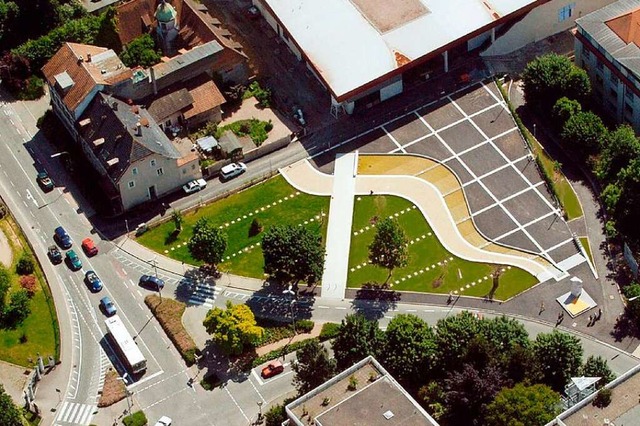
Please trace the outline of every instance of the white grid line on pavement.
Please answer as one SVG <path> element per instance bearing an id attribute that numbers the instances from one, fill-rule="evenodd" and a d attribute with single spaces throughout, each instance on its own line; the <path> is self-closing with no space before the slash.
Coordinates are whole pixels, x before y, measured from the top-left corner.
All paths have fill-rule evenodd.
<path id="1" fill-rule="evenodd" d="M 495 207 L 499 204 L 502 204 L 523 194 L 531 190 L 531 189 L 532 188 L 528 187 L 524 189 L 510 195 L 504 198 L 497 203 L 493 203 L 488 206 L 481 209 L 471 214 L 473 215 L 474 217 L 490 209 Z M 533 186 L 536 186 L 542 185 L 545 183 L 541 181 L 541 182 L 538 183 Z"/>

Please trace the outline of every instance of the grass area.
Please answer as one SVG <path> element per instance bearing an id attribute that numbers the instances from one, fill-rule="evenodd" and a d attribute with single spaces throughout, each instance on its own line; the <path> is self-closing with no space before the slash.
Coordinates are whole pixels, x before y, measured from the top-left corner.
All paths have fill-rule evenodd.
<path id="1" fill-rule="evenodd" d="M 148 421 L 146 416 L 143 411 L 137 411 L 123 418 L 122 421 L 125 426 L 143 426 L 147 425 Z"/>
<path id="2" fill-rule="evenodd" d="M 98 407 L 106 407 L 124 399 L 126 396 L 126 388 L 117 371 L 111 369 L 106 373 L 104 383 L 98 404 Z"/>
<path id="3" fill-rule="evenodd" d="M 171 220 L 145 232 L 137 241 L 149 248 L 179 261 L 195 265 L 202 264 L 192 258 L 187 248 L 186 243 L 192 235 L 193 226 L 200 217 L 207 217 L 213 225 L 224 227 L 228 237 L 228 245 L 223 263 L 219 265 L 220 269 L 239 275 L 264 279 L 262 250 L 258 244 L 261 240 L 263 233 L 250 237 L 249 231 L 253 218 L 258 219 L 265 230 L 276 224 L 289 224 L 293 225 L 304 224 L 314 230 L 319 229 L 324 237 L 326 231 L 327 221 L 321 214 L 328 214 L 329 198 L 300 193 L 290 186 L 282 176 L 277 176 L 262 183 L 204 207 L 193 213 L 184 215 L 183 230 L 176 238 L 171 237 L 175 227 Z"/>
<path id="4" fill-rule="evenodd" d="M 182 318 L 186 305 L 178 301 L 166 298 L 162 299 L 156 295 L 149 295 L 145 298 L 145 302 L 155 316 L 167 335 L 174 344 L 178 351 L 189 366 L 195 364 L 195 356 L 198 349 L 194 341 L 185 328 L 182 322 Z"/>
<path id="5" fill-rule="evenodd" d="M 240 120 L 217 128 L 215 135 L 216 139 L 219 139 L 225 131 L 230 130 L 236 135 L 241 137 L 244 136 L 249 136 L 256 145 L 259 146 L 268 138 L 268 134 L 273 128 L 271 121 L 266 122 L 253 118 L 252 119 Z"/>
<path id="6" fill-rule="evenodd" d="M 579 237 L 579 239 L 585 250 L 587 254 L 592 265 L 595 267 L 594 259 L 593 256 L 590 244 L 588 237 Z"/>
<path id="7" fill-rule="evenodd" d="M 52 356 L 59 361 L 59 328 L 55 308 L 51 294 L 41 269 L 19 228 L 11 216 L 7 216 L 0 221 L 0 228 L 6 235 L 13 253 L 12 265 L 7 269 L 11 277 L 12 286 L 10 292 L 20 289 L 19 276 L 16 272 L 16 264 L 22 252 L 26 253 L 34 259 L 36 283 L 36 291 L 30 302 L 31 314 L 19 325 L 13 329 L 0 329 L 0 359 L 18 365 L 27 367 L 33 365 L 38 353 L 45 358 L 45 364 L 47 356 Z"/>
<path id="8" fill-rule="evenodd" d="M 295 324 L 295 334 L 290 322 L 283 322 L 265 318 L 256 318 L 257 325 L 263 328 L 264 332 L 262 337 L 255 345 L 255 347 L 261 347 L 280 340 L 293 337 L 296 334 L 310 333 L 314 326 L 314 322 L 310 320 L 298 320 Z"/>
<path id="9" fill-rule="evenodd" d="M 390 282 L 395 290 L 440 293 L 449 293 L 465 286 L 464 295 L 483 297 L 490 293 L 493 283 L 489 276 L 498 268 L 506 269 L 501 276 L 494 298 L 504 300 L 519 293 L 535 284 L 537 280 L 530 274 L 520 269 L 466 261 L 450 254 L 434 235 L 431 228 L 418 209 L 414 208 L 413 204 L 399 197 L 383 196 L 363 196 L 356 199 L 354 211 L 353 231 L 359 234 L 352 236 L 349 264 L 348 287 L 357 288 L 368 282 L 382 283 L 386 281 L 388 273 L 386 269 L 368 264 L 368 247 L 375 236 L 375 227 L 371 226 L 375 217 L 383 218 L 391 215 L 395 216 L 409 239 L 409 261 L 406 267 L 394 270 Z"/>

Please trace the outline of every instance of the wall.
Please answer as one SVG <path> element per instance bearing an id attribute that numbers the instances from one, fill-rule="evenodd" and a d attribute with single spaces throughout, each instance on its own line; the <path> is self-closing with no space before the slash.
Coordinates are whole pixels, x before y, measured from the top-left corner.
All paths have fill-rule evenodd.
<path id="1" fill-rule="evenodd" d="M 291 41 L 290 36 L 285 29 L 280 26 L 274 17 L 270 14 L 265 6 L 258 0 L 253 0 L 253 3 L 256 8 L 258 8 L 265 20 L 278 35 L 282 41 L 286 44 L 299 61 L 301 61 L 302 57 L 301 53 L 294 43 Z"/>
<path id="2" fill-rule="evenodd" d="M 614 0 L 552 0 L 531 11 L 504 34 L 498 38 L 491 46 L 481 53 L 481 56 L 506 55 L 530 43 L 541 40 L 549 36 L 572 28 L 575 24 L 575 19 L 594 11 L 614 2 Z M 575 6 L 570 17 L 561 22 L 559 20 L 559 13 L 560 9 L 575 2 Z"/>

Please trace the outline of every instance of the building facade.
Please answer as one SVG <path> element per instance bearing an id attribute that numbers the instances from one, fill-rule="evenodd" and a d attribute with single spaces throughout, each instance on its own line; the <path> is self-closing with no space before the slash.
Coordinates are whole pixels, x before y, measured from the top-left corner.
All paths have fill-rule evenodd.
<path id="1" fill-rule="evenodd" d="M 601 105 L 603 110 L 619 123 L 629 123 L 637 133 L 640 132 L 640 33 L 637 29 L 640 25 L 640 0 L 620 0 L 576 20 L 575 43 L 575 63 L 586 71 L 592 83 L 592 92 L 596 102 Z"/>

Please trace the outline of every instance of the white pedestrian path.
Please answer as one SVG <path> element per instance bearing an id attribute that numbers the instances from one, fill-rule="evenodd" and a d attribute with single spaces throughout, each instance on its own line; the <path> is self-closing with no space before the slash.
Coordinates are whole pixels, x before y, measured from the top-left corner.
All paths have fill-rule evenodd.
<path id="1" fill-rule="evenodd" d="M 322 297 L 329 298 L 343 299 L 346 290 L 351 233 L 353 217 L 355 185 L 357 170 L 357 152 L 337 156 L 335 163 L 333 181 L 333 187 L 330 205 L 328 221 L 325 268 L 322 281 Z"/>
<path id="2" fill-rule="evenodd" d="M 74 403 L 68 401 L 64 401 L 57 415 L 54 425 L 64 425 L 68 424 L 79 425 L 89 425 L 97 410 L 96 405 Z"/>

